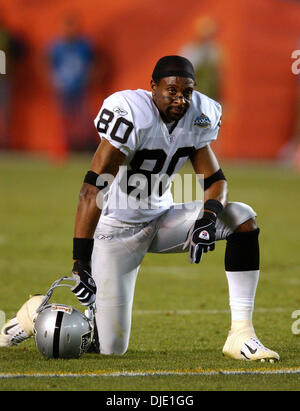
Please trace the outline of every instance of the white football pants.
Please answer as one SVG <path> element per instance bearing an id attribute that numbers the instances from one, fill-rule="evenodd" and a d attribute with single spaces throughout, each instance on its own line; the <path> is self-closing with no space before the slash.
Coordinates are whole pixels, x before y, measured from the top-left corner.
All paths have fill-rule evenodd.
<path id="1" fill-rule="evenodd" d="M 162 215 L 149 223 L 134 224 L 121 222 L 114 220 L 108 224 L 100 219 L 95 235 L 94 248 L 92 258 L 92 274 L 97 286 L 96 301 L 96 320 L 101 354 L 124 354 L 128 346 L 130 334 L 133 299 L 136 280 L 140 265 L 146 253 L 174 253 L 181 252 L 189 230 L 198 216 L 203 206 L 202 200 L 197 202 L 174 205 Z M 226 239 L 240 225 L 256 215 L 252 208 L 245 204 L 236 202 L 228 204 L 218 218 L 216 225 L 216 240 Z"/>

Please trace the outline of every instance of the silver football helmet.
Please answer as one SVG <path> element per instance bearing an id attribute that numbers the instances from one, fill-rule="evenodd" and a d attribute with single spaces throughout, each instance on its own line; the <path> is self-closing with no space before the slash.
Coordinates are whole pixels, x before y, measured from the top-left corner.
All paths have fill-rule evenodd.
<path id="1" fill-rule="evenodd" d="M 36 345 L 39 351 L 47 358 L 79 358 L 82 354 L 88 350 L 92 342 L 94 329 L 94 305 L 89 306 L 88 311 L 85 316 L 85 314 L 71 306 L 56 303 L 48 304 L 55 288 L 64 286 L 73 287 L 69 284 L 59 284 L 65 280 L 69 280 L 74 281 L 74 279 L 69 277 L 64 277 L 54 282 L 37 310 L 38 314 L 34 323 L 34 333 Z"/>

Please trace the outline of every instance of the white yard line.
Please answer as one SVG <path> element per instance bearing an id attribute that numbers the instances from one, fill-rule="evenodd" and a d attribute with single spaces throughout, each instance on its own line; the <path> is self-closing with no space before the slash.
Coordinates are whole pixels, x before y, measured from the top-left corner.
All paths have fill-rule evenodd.
<path id="1" fill-rule="evenodd" d="M 300 368 L 269 369 L 265 368 L 264 369 L 250 370 L 236 369 L 238 370 L 207 370 L 203 369 L 195 370 L 159 370 L 155 371 L 151 370 L 137 371 L 114 371 L 110 372 L 104 371 L 73 373 L 38 373 L 34 372 L 22 373 L 0 373 L 0 379 L 27 378 L 74 378 L 93 377 L 91 378 L 100 377 L 123 377 L 168 376 L 211 376 L 234 375 L 265 375 L 300 374 Z"/>

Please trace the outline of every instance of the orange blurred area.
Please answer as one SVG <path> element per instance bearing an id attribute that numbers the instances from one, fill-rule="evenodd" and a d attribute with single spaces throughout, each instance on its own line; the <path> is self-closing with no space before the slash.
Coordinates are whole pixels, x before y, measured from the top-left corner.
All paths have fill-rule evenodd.
<path id="1" fill-rule="evenodd" d="M 293 136 L 293 129 L 296 118 L 297 80 L 291 69 L 292 62 L 291 55 L 293 50 L 300 48 L 300 3 L 292 0 L 229 0 L 225 2 L 221 0 L 171 0 L 122 0 L 106 2 L 99 0 L 0 0 L 0 18 L 11 32 L 18 34 L 26 43 L 26 51 L 14 73 L 9 140 L 9 149 L 47 153 L 54 158 L 64 158 L 68 151 L 57 100 L 52 86 L 47 51 L 52 41 L 62 34 L 64 18 L 71 15 L 78 19 L 81 32 L 91 40 L 95 49 L 94 64 L 89 86 L 87 103 L 91 130 L 93 126 L 93 120 L 100 108 L 104 98 L 115 91 L 125 89 L 148 88 L 153 66 L 162 55 L 179 54 L 185 45 L 192 42 L 201 42 L 201 36 L 212 35 L 220 48 L 222 57 L 218 67 L 220 79 L 220 100 L 223 106 L 222 126 L 218 140 L 213 146 L 219 156 L 226 158 L 275 159 Z M 93 135 L 96 143 L 98 137 L 97 132 L 92 130 Z"/>

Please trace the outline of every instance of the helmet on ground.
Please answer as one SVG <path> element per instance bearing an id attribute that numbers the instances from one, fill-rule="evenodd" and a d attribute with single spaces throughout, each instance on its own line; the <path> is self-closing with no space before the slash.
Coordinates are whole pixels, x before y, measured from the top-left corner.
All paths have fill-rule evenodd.
<path id="1" fill-rule="evenodd" d="M 37 310 L 37 316 L 34 322 L 34 333 L 36 345 L 39 351 L 47 358 L 78 358 L 88 350 L 92 342 L 94 329 L 94 310 L 91 306 L 89 313 L 86 315 L 72 306 L 54 303 L 48 304 L 51 296 L 55 288 L 61 286 L 71 286 L 67 284 L 58 284 L 63 280 L 71 278 L 63 277 L 52 285 L 43 302 Z"/>
<path id="2" fill-rule="evenodd" d="M 78 310 L 71 306 L 57 304 L 53 304 L 45 307 L 38 315 L 35 321 L 34 330 L 36 345 L 40 352 L 47 358 L 79 358 L 90 346 L 92 339 L 92 325 L 87 317 Z"/>

